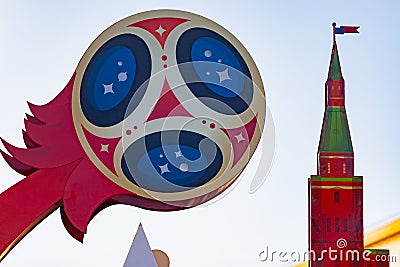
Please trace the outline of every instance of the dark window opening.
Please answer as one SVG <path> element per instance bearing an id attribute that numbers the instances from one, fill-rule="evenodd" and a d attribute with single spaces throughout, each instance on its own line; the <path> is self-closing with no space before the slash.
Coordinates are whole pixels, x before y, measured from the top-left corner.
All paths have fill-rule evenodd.
<path id="1" fill-rule="evenodd" d="M 334 194 L 334 203 L 339 203 L 340 201 L 340 193 L 337 191 L 335 191 Z"/>
<path id="2" fill-rule="evenodd" d="M 359 232 L 361 229 L 362 224 L 362 220 L 359 220 L 356 227 L 355 232 Z"/>
<path id="3" fill-rule="evenodd" d="M 327 232 L 331 232 L 331 220 L 329 217 L 327 220 Z"/>
<path id="4" fill-rule="evenodd" d="M 339 232 L 340 228 L 339 222 L 339 218 L 335 218 L 335 232 Z"/>
<path id="5" fill-rule="evenodd" d="M 320 232 L 320 229 L 315 219 L 313 218 L 311 222 L 312 222 L 312 226 L 313 226 L 316 232 Z"/>
<path id="6" fill-rule="evenodd" d="M 355 203 L 358 205 L 362 204 L 361 203 L 361 195 L 358 189 L 355 193 Z"/>

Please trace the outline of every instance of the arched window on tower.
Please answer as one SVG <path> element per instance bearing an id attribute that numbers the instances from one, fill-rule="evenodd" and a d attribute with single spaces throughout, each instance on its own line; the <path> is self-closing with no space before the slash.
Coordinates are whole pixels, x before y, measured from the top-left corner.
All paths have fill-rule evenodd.
<path id="1" fill-rule="evenodd" d="M 339 232 L 340 231 L 339 218 L 335 218 L 335 232 Z"/>
<path id="2" fill-rule="evenodd" d="M 340 203 L 340 193 L 337 191 L 335 191 L 334 194 L 334 203 Z"/>
<path id="3" fill-rule="evenodd" d="M 334 164 L 333 168 L 335 172 L 336 171 L 339 171 L 339 166 L 337 161 L 335 161 Z"/>

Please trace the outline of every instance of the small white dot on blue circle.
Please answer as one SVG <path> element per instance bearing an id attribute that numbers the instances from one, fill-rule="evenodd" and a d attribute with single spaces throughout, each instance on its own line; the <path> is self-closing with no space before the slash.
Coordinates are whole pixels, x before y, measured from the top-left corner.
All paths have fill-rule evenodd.
<path id="1" fill-rule="evenodd" d="M 189 169 L 188 164 L 184 163 L 181 163 L 179 167 L 179 169 L 183 172 L 187 172 Z"/>

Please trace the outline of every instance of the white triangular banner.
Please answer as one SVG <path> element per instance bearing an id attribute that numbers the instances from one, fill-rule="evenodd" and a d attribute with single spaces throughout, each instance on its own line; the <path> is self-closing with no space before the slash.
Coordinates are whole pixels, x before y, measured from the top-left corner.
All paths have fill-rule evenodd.
<path id="1" fill-rule="evenodd" d="M 142 225 L 140 224 L 137 231 L 131 247 L 123 267 L 158 267 L 144 231 Z"/>

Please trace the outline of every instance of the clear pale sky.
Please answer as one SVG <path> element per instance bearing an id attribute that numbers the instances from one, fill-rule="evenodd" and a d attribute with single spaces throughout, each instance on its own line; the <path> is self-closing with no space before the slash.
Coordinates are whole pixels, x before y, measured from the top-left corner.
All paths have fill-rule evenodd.
<path id="1" fill-rule="evenodd" d="M 120 205 L 103 210 L 90 224 L 83 244 L 78 243 L 65 231 L 58 211 L 52 214 L 21 241 L 1 263 L 2 267 L 29 266 L 53 267 L 88 266 L 121 267 L 124 262 L 138 225 L 141 221 L 152 248 L 162 249 L 170 256 L 172 267 L 228 266 L 232 267 L 281 266 L 280 262 L 270 263 L 258 261 L 258 254 L 267 244 L 270 249 L 307 251 L 307 178 L 316 172 L 316 154 L 324 107 L 324 89 L 332 43 L 331 23 L 335 21 L 340 25 L 360 25 L 360 35 L 338 36 L 338 48 L 346 85 L 347 110 L 356 158 L 356 175 L 364 175 L 364 220 L 367 231 L 400 215 L 399 139 L 400 131 L 399 83 L 400 59 L 399 53 L 400 1 L 290 1 L 190 1 L 184 0 L 88 1 L 11 1 L 0 0 L 0 136 L 13 144 L 22 145 L 21 131 L 25 112 L 29 112 L 25 101 L 41 104 L 47 103 L 64 88 L 89 44 L 107 27 L 125 17 L 146 10 L 168 8 L 194 12 L 216 21 L 235 35 L 249 51 L 258 67 L 264 82 L 268 100 L 276 123 L 277 147 L 275 160 L 270 174 L 262 188 L 250 196 L 248 192 L 252 176 L 244 174 L 236 188 L 215 204 L 179 212 L 161 213 Z M 22 178 L 0 160 L 0 191 L 4 191 Z"/>

